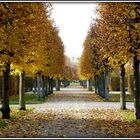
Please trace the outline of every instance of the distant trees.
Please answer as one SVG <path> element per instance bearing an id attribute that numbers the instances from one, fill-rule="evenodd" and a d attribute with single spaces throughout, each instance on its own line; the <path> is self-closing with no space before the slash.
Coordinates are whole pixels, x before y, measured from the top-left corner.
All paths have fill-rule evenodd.
<path id="1" fill-rule="evenodd" d="M 91 37 L 90 36 L 91 34 L 89 33 L 87 37 L 87 39 L 84 44 L 84 49 L 79 62 L 79 67 L 78 71 L 79 77 L 81 80 L 87 80 L 87 84 L 89 91 L 92 91 L 92 77 L 94 76 L 94 72 L 95 72 L 93 68 L 93 52 L 90 42 Z"/>
<path id="2" fill-rule="evenodd" d="M 64 87 L 68 86 L 70 83 L 70 82 L 73 78 L 73 74 L 72 63 L 70 59 L 66 54 L 64 58 L 65 58 L 64 61 L 65 59 L 65 64 L 63 76 L 63 81 Z"/>
<path id="3" fill-rule="evenodd" d="M 92 70 L 94 70 L 94 74 L 93 74 L 98 80 L 98 90 L 100 95 L 102 92 L 99 87 L 101 86 L 106 87 L 104 84 L 102 85 L 99 79 L 100 79 L 104 78 L 102 76 L 103 74 L 107 75 L 109 71 L 114 69 L 120 67 L 121 93 L 121 107 L 122 109 L 126 109 L 125 98 L 125 70 L 124 66 L 129 60 L 133 60 L 134 78 L 134 82 L 135 92 L 134 90 L 135 98 L 135 115 L 136 119 L 140 119 L 140 97 L 139 76 L 139 72 L 140 50 L 140 38 L 139 34 L 140 28 L 140 4 L 138 3 L 99 3 L 98 6 L 97 12 L 99 16 L 99 18 L 91 25 L 90 30 L 87 36 L 86 40 L 92 49 L 93 50 L 92 55 L 92 61 L 95 63 L 92 63 Z M 88 64 L 91 65 L 91 59 Z M 85 44 L 85 48 L 89 47 Z M 83 58 L 81 56 L 81 63 Z M 104 87 L 104 94 L 106 90 Z M 88 67 L 82 67 L 85 69 Z M 91 39 L 87 39 L 89 38 L 89 35 Z M 104 79 L 106 79 L 105 76 Z M 87 55 L 85 58 L 86 59 Z"/>

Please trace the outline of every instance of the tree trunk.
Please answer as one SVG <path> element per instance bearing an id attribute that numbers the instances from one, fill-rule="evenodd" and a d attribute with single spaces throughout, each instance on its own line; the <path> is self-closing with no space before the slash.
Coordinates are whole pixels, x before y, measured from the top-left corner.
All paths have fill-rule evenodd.
<path id="1" fill-rule="evenodd" d="M 85 80 L 83 80 L 83 87 L 86 88 L 87 88 L 87 81 Z"/>
<path id="2" fill-rule="evenodd" d="M 109 73 L 107 69 L 105 72 L 105 100 L 108 101 L 109 97 Z"/>
<path id="3" fill-rule="evenodd" d="M 129 74 L 128 77 L 128 93 L 132 95 L 134 95 L 134 79 L 133 75 Z"/>
<path id="4" fill-rule="evenodd" d="M 51 94 L 53 94 L 53 76 L 50 80 L 51 84 L 50 90 L 51 88 Z"/>
<path id="5" fill-rule="evenodd" d="M 98 80 L 96 75 L 94 78 L 95 84 L 95 94 L 98 94 L 98 82 L 97 84 Z"/>
<path id="6" fill-rule="evenodd" d="M 63 85 L 64 83 L 64 87 L 68 86 L 67 85 L 67 83 L 65 79 L 64 78 Z"/>
<path id="7" fill-rule="evenodd" d="M 40 74 L 37 74 L 37 100 L 40 100 L 41 87 L 41 83 Z"/>
<path id="8" fill-rule="evenodd" d="M 135 119 L 140 119 L 140 83 L 139 78 L 140 80 L 139 75 L 139 61 L 135 55 L 134 60 L 134 65 L 133 63 L 134 72 L 134 105 L 135 115 Z"/>
<path id="9" fill-rule="evenodd" d="M 51 92 L 51 80 L 49 76 L 48 79 L 48 86 L 49 84 L 48 89 L 48 93 L 50 96 Z"/>
<path id="10" fill-rule="evenodd" d="M 103 80 L 101 76 L 98 76 L 98 93 L 102 98 L 103 96 L 103 81 L 101 80 Z"/>
<path id="11" fill-rule="evenodd" d="M 100 76 L 98 74 L 97 79 L 98 77 L 97 83 L 98 87 L 97 85 L 98 89 L 98 95 L 101 96 L 101 85 L 100 80 Z"/>
<path id="12" fill-rule="evenodd" d="M 10 63 L 7 63 L 5 67 L 5 70 L 3 72 L 2 87 L 2 106 L 0 110 L 2 113 L 2 119 L 9 119 L 10 118 L 10 114 L 9 99 L 9 81 L 10 67 Z"/>
<path id="13" fill-rule="evenodd" d="M 81 81 L 81 85 L 83 88 L 83 81 Z"/>
<path id="14" fill-rule="evenodd" d="M 103 99 L 104 97 L 104 78 L 102 74 L 101 79 L 101 95 Z"/>
<path id="15" fill-rule="evenodd" d="M 124 110 L 126 109 L 126 98 L 125 85 L 125 71 L 124 64 L 122 64 L 120 68 L 120 90 L 121 88 L 120 97 L 120 101 L 121 109 Z"/>
<path id="16" fill-rule="evenodd" d="M 56 80 L 56 91 L 60 91 L 60 81 L 58 77 Z"/>
<path id="17" fill-rule="evenodd" d="M 87 85 L 87 89 L 89 89 L 89 80 L 86 81 Z"/>
<path id="18" fill-rule="evenodd" d="M 92 82 L 91 77 L 88 81 L 88 90 L 91 91 L 92 91 Z"/>
<path id="19" fill-rule="evenodd" d="M 48 77 L 46 77 L 46 90 L 45 95 L 48 96 Z"/>
<path id="20" fill-rule="evenodd" d="M 105 75 L 103 74 L 101 78 L 102 80 L 102 97 L 105 98 Z"/>
<path id="21" fill-rule="evenodd" d="M 97 79 L 98 91 L 98 95 L 102 94 L 101 93 L 100 81 L 100 77 L 98 76 L 97 75 L 98 81 Z"/>
<path id="22" fill-rule="evenodd" d="M 90 91 L 92 91 L 92 86 L 93 82 L 92 84 L 92 79 L 90 79 Z"/>
<path id="23" fill-rule="evenodd" d="M 84 87 L 84 79 L 82 82 L 82 86 Z"/>
<path id="24" fill-rule="evenodd" d="M 42 76 L 42 96 L 43 100 L 45 97 L 44 84 L 44 76 Z"/>
<path id="25" fill-rule="evenodd" d="M 80 86 L 82 86 L 82 81 L 80 79 L 79 83 L 80 81 Z"/>
<path id="26" fill-rule="evenodd" d="M 19 109 L 22 110 L 26 110 L 25 103 L 25 72 L 24 71 L 20 74 L 19 79 L 19 107 L 20 105 Z"/>

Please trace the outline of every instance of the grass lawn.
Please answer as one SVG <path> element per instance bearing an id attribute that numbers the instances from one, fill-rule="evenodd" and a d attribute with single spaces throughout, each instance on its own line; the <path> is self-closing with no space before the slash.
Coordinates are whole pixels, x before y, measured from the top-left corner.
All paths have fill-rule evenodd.
<path id="1" fill-rule="evenodd" d="M 27 93 L 26 92 L 25 97 L 26 104 L 39 104 L 44 102 L 49 98 L 47 97 L 46 96 L 44 100 L 42 97 L 40 101 L 37 100 L 37 94 L 31 93 L 33 94 L 29 94 Z M 19 95 L 14 95 L 16 96 L 11 96 L 9 100 L 10 102 L 10 104 L 19 104 Z"/>
<path id="2" fill-rule="evenodd" d="M 113 94 L 109 94 L 109 102 L 119 102 L 120 100 L 120 94 L 115 93 L 117 94 L 115 94 L 114 92 Z M 126 95 L 126 101 L 129 102 L 134 102 L 134 98 L 133 95 L 127 94 Z"/>
<path id="3" fill-rule="evenodd" d="M 128 121 L 131 121 L 129 122 L 134 121 L 134 109 L 130 109 L 128 110 L 118 110 L 118 112 L 122 117 Z"/>
<path id="4" fill-rule="evenodd" d="M 128 121 L 136 124 L 140 126 L 140 120 L 135 120 L 135 119 L 134 115 L 135 117 L 134 113 L 134 109 L 130 109 L 126 110 L 118 110 L 118 112 L 124 119 Z"/>

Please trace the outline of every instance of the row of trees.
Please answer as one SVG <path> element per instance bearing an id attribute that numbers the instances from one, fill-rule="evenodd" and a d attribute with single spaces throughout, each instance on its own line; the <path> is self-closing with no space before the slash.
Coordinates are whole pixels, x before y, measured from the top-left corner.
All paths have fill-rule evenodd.
<path id="1" fill-rule="evenodd" d="M 133 61 L 134 81 L 134 93 L 135 115 L 136 119 L 140 119 L 140 94 L 139 73 L 140 51 L 140 3 L 100 3 L 97 8 L 98 18 L 92 22 L 88 34 L 84 43 L 84 50 L 80 60 L 79 66 L 80 68 L 79 70 L 80 78 L 89 79 L 94 76 L 95 80 L 95 92 L 99 91 L 98 92 L 107 99 L 108 97 L 108 73 L 115 69 L 120 68 L 120 80 L 121 92 L 120 97 L 121 105 L 121 109 L 126 109 L 125 94 L 125 64 L 129 61 Z M 98 91 L 97 89 L 98 86 Z"/>
<path id="2" fill-rule="evenodd" d="M 1 3 L 0 6 L 0 67 L 3 74 L 3 82 L 2 101 L 2 105 L 1 109 L 2 114 L 2 118 L 6 119 L 10 118 L 9 95 L 9 76 L 12 72 L 12 74 L 19 74 L 20 76 L 19 88 L 20 110 L 26 109 L 25 104 L 24 96 L 25 88 L 25 82 L 24 80 L 25 74 L 37 75 L 38 83 L 38 90 L 40 93 L 40 84 L 41 78 L 48 83 L 48 78 L 50 81 L 54 78 L 64 78 L 64 69 L 65 65 L 64 58 L 64 46 L 62 41 L 58 34 L 59 32 L 53 21 L 50 17 L 51 13 L 51 9 L 52 9 L 50 4 L 42 3 Z M 44 96 L 49 94 L 43 88 Z M 40 94 L 38 94 L 38 98 L 40 98 Z M 43 85 L 44 88 L 44 84 Z"/>
<path id="3" fill-rule="evenodd" d="M 64 71 L 64 75 L 63 79 L 61 78 L 57 78 L 56 81 L 56 91 L 60 91 L 60 87 L 61 83 L 62 82 L 64 86 L 65 87 L 69 85 L 71 80 L 73 79 L 73 73 L 71 59 L 66 55 L 65 54 L 65 59 L 64 60 L 65 64 Z"/>

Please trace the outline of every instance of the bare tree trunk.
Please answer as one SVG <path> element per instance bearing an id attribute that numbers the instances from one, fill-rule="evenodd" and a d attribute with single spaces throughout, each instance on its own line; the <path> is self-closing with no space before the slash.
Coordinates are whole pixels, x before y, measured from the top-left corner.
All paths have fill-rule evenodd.
<path id="1" fill-rule="evenodd" d="M 37 100 L 40 100 L 41 87 L 41 83 L 40 74 L 37 74 Z"/>
<path id="2" fill-rule="evenodd" d="M 37 82 L 36 77 L 35 75 L 34 82 L 34 91 L 33 89 L 34 95 L 37 91 Z"/>
<path id="3" fill-rule="evenodd" d="M 134 57 L 134 62 L 133 66 L 134 70 L 134 106 L 135 114 L 134 112 L 135 116 L 135 119 L 140 119 L 140 83 L 139 79 L 140 81 L 139 74 L 139 59 L 138 61 L 137 56 Z"/>
<path id="4" fill-rule="evenodd" d="M 95 94 L 98 94 L 98 82 L 97 84 L 98 80 L 96 75 L 94 78 L 95 84 Z"/>
<path id="5" fill-rule="evenodd" d="M 102 77 L 103 76 L 98 76 L 98 93 L 102 98 L 103 96 L 103 81 L 101 80 L 103 80 Z"/>
<path id="6" fill-rule="evenodd" d="M 58 77 L 56 80 L 56 91 L 60 91 L 60 81 Z"/>
<path id="7" fill-rule="evenodd" d="M 48 77 L 46 77 L 46 90 L 45 95 L 48 96 L 48 87 L 49 89 L 48 84 Z"/>
<path id="8" fill-rule="evenodd" d="M 121 109 L 124 110 L 126 109 L 126 98 L 125 85 L 125 71 L 124 64 L 122 64 L 120 68 L 120 90 L 121 88 L 120 97 L 120 101 Z"/>
<path id="9" fill-rule="evenodd" d="M 82 82 L 81 84 L 83 88 L 84 86 L 84 81 L 82 79 L 81 83 Z"/>
<path id="10" fill-rule="evenodd" d="M 51 80 L 49 76 L 48 78 L 48 93 L 50 96 L 51 92 Z"/>
<path id="11" fill-rule="evenodd" d="M 109 73 L 107 69 L 105 72 L 105 100 L 108 101 L 109 97 Z"/>
<path id="12" fill-rule="evenodd" d="M 67 80 L 65 78 L 63 82 L 64 82 L 64 87 L 67 87 Z"/>
<path id="13" fill-rule="evenodd" d="M 134 79 L 133 75 L 130 75 L 129 73 L 128 78 L 128 93 L 132 95 L 134 95 Z"/>
<path id="14" fill-rule="evenodd" d="M 85 80 L 83 81 L 84 85 L 84 88 L 87 88 L 87 81 Z"/>
<path id="15" fill-rule="evenodd" d="M 91 91 L 92 91 L 92 82 L 91 77 L 88 81 L 88 90 Z"/>
<path id="16" fill-rule="evenodd" d="M 2 87 L 2 106 L 0 110 L 2 113 L 2 118 L 5 119 L 9 119 L 10 118 L 10 114 L 9 99 L 9 82 L 10 68 L 10 63 L 7 63 L 5 67 L 5 70 L 3 72 Z"/>
<path id="17" fill-rule="evenodd" d="M 45 98 L 45 94 L 44 87 L 44 76 L 42 76 L 42 98 Z"/>
<path id="18" fill-rule="evenodd" d="M 51 94 L 53 94 L 53 76 L 50 80 L 51 85 L 50 90 L 51 88 Z"/>
<path id="19" fill-rule="evenodd" d="M 25 103 L 25 72 L 24 71 L 20 74 L 19 79 L 19 107 L 20 105 L 19 109 L 22 110 L 26 110 Z"/>
<path id="20" fill-rule="evenodd" d="M 105 75 L 103 73 L 102 78 L 102 97 L 105 98 Z"/>
<path id="21" fill-rule="evenodd" d="M 98 86 L 98 95 L 101 96 L 101 82 L 99 74 L 97 77 L 98 81 L 97 79 L 97 86 L 98 84 L 97 88 Z"/>
<path id="22" fill-rule="evenodd" d="M 82 81 L 80 79 L 79 83 L 80 81 L 80 86 L 82 86 Z"/>

